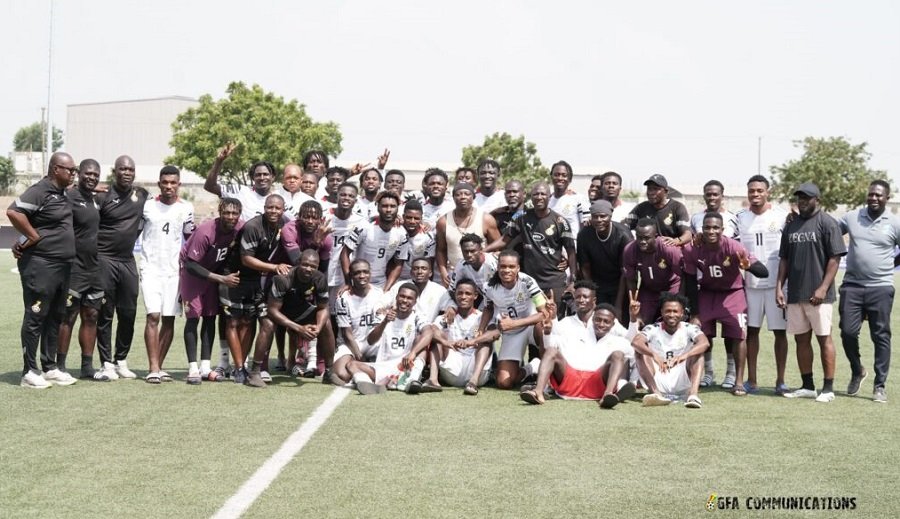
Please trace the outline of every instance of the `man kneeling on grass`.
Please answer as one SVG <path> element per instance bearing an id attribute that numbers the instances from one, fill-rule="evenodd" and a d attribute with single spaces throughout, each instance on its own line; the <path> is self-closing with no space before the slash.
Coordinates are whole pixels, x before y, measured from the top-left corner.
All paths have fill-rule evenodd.
<path id="1" fill-rule="evenodd" d="M 663 293 L 660 299 L 662 322 L 646 326 L 632 341 L 632 345 L 637 355 L 637 362 L 639 373 L 651 392 L 643 397 L 643 406 L 668 405 L 675 399 L 687 398 L 684 405 L 689 408 L 702 408 L 702 403 L 698 395 L 700 380 L 703 374 L 703 355 L 710 343 L 698 326 L 684 322 L 686 299 L 682 296 L 670 293 Z"/>
<path id="2" fill-rule="evenodd" d="M 626 357 L 634 354 L 627 340 L 610 332 L 616 322 L 615 310 L 611 305 L 604 303 L 593 309 L 593 328 L 597 341 L 590 341 L 582 334 L 552 333 L 546 337 L 546 346 L 540 364 L 536 387 L 521 391 L 520 398 L 529 404 L 544 404 L 544 391 L 549 382 L 558 395 L 565 399 L 599 400 L 602 408 L 612 408 L 622 401 L 635 395 L 635 386 L 626 380 L 628 375 Z"/>
<path id="3" fill-rule="evenodd" d="M 411 382 L 410 392 L 433 392 L 442 390 L 441 382 L 451 386 L 464 388 L 464 395 L 478 395 L 480 386 L 488 381 L 492 364 L 491 355 L 493 342 L 499 338 L 500 333 L 494 326 L 480 335 L 478 331 L 483 313 L 473 306 L 479 293 L 475 280 L 464 278 L 456 281 L 455 296 L 457 311 L 450 317 L 446 314 L 437 317 L 432 325 L 433 340 L 429 353 L 430 378 L 423 384 L 418 381 Z M 407 363 L 412 364 L 419 353 L 419 348 L 425 348 L 427 344 L 419 343 L 407 356 Z"/>
<path id="4" fill-rule="evenodd" d="M 432 340 L 431 328 L 413 309 L 419 294 L 416 286 L 412 283 L 403 283 L 397 293 L 395 303 L 380 316 L 380 322 L 372 329 L 367 338 L 368 344 L 377 348 L 376 362 L 363 362 L 355 359 L 350 361 L 347 367 L 359 392 L 364 395 L 384 393 L 388 388 L 406 390 L 409 386 L 409 382 L 419 379 L 424 367 L 424 348 Z M 410 364 L 406 355 L 415 347 L 421 353 Z"/>

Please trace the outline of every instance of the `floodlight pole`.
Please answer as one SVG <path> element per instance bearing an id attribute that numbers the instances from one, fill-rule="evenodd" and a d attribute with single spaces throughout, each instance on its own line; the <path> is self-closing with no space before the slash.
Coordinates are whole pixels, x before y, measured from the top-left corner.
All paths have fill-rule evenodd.
<path id="1" fill-rule="evenodd" d="M 48 53 L 48 70 L 47 101 L 46 110 L 47 108 L 46 144 L 43 148 L 43 167 L 45 171 L 48 166 L 49 151 L 53 146 L 53 139 L 51 113 L 51 96 L 52 74 L 52 58 L 53 14 L 54 0 L 50 0 L 49 38 Z"/>

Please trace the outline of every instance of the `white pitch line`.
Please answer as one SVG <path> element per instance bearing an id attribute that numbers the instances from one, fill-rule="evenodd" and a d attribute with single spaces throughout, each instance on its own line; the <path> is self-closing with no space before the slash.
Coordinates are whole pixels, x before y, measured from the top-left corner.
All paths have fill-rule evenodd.
<path id="1" fill-rule="evenodd" d="M 212 519 L 238 519 L 270 485 L 278 476 L 282 470 L 301 450 L 315 433 L 325 422 L 343 400 L 351 391 L 344 388 L 336 388 L 333 392 L 296 431 L 289 436 L 280 447 L 241 487 L 217 512 Z"/>

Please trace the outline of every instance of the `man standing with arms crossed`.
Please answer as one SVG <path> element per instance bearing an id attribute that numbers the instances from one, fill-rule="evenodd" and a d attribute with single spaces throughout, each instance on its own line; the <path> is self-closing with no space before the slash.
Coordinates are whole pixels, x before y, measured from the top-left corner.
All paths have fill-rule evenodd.
<path id="1" fill-rule="evenodd" d="M 815 184 L 803 183 L 794 191 L 800 215 L 785 226 L 779 254 L 780 259 L 776 289 L 776 299 L 779 305 L 787 308 L 787 332 L 795 335 L 798 362 L 803 383 L 800 389 L 784 394 L 789 398 L 815 398 L 817 402 L 827 403 L 834 400 L 833 383 L 835 367 L 835 350 L 831 335 L 832 315 L 832 304 L 835 300 L 834 281 L 841 257 L 846 252 L 839 225 L 834 219 L 818 208 L 820 192 Z M 814 332 L 820 347 L 824 374 L 823 391 L 817 395 L 813 380 L 813 354 L 811 339 Z M 783 291 L 784 281 L 788 281 L 787 298 Z"/>
<path id="2" fill-rule="evenodd" d="M 890 185 L 882 180 L 875 180 L 868 187 L 866 207 L 846 213 L 839 222 L 843 233 L 849 234 L 850 238 L 846 271 L 840 289 L 840 300 L 839 307 L 841 336 L 844 350 L 851 365 L 852 377 L 846 394 L 856 395 L 867 373 L 860 360 L 859 345 L 859 334 L 864 316 L 868 319 L 870 332 L 875 348 L 875 373 L 873 401 L 886 404 L 885 384 L 890 362 L 891 338 L 890 323 L 894 292 L 893 270 L 900 262 L 900 256 L 895 256 L 895 249 L 900 243 L 900 218 L 884 210 L 890 197 Z"/>
<path id="3" fill-rule="evenodd" d="M 135 164 L 131 157 L 124 155 L 117 158 L 114 165 L 114 181 L 108 192 L 97 197 L 100 208 L 100 223 L 97 240 L 99 261 L 104 282 L 104 301 L 98 321 L 98 348 L 104 372 L 112 381 L 121 378 L 135 379 L 137 375 L 128 368 L 126 360 L 133 339 L 139 281 L 133 250 L 142 225 L 144 204 L 150 194 L 143 188 L 133 186 L 135 175 Z M 112 347 L 112 322 L 115 314 L 118 318 L 114 353 Z"/>

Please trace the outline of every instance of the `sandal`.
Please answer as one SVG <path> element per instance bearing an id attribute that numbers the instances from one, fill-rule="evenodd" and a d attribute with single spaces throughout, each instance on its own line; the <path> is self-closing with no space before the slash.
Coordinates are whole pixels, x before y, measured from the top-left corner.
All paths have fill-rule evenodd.
<path id="1" fill-rule="evenodd" d="M 145 382 L 152 384 L 160 384 L 161 382 L 161 378 L 159 373 L 157 372 L 152 372 L 147 374 L 145 378 Z"/>
<path id="2" fill-rule="evenodd" d="M 225 377 L 225 372 L 223 368 L 218 367 L 206 374 L 204 378 L 209 381 L 214 382 L 219 382 L 225 380 L 226 376 Z"/>
<path id="3" fill-rule="evenodd" d="M 520 399 L 524 401 L 529 404 L 535 405 L 539 405 L 544 404 L 539 398 L 537 393 L 533 390 L 526 390 L 519 393 Z"/>
<path id="4" fill-rule="evenodd" d="M 431 380 L 428 380 L 422 384 L 422 389 L 421 387 L 423 393 L 427 393 L 442 392 L 443 389 L 441 385 L 433 383 Z"/>
<path id="5" fill-rule="evenodd" d="M 195 371 L 193 372 L 189 372 L 186 378 L 186 383 L 190 385 L 197 385 L 201 384 L 202 379 L 201 375 L 199 371 Z"/>
<path id="6" fill-rule="evenodd" d="M 601 408 L 606 409 L 611 409 L 617 405 L 620 401 L 618 397 L 614 394 L 609 393 L 603 396 L 599 404 Z"/>
<path id="7" fill-rule="evenodd" d="M 479 388 L 474 384 L 470 382 L 467 382 L 464 388 L 464 389 L 463 393 L 466 395 L 475 396 L 479 393 Z"/>
<path id="8" fill-rule="evenodd" d="M 171 382 L 174 380 L 172 376 L 166 372 L 165 371 L 161 371 L 157 373 L 161 382 Z"/>
<path id="9" fill-rule="evenodd" d="M 697 395 L 690 395 L 684 405 L 687 408 L 698 409 L 702 408 L 702 402 Z"/>
<path id="10" fill-rule="evenodd" d="M 735 385 L 731 391 L 732 395 L 738 397 L 742 397 L 747 395 L 749 393 L 741 386 L 743 385 Z"/>

